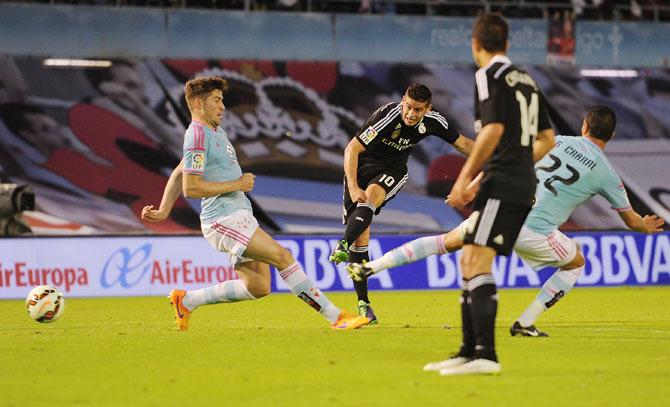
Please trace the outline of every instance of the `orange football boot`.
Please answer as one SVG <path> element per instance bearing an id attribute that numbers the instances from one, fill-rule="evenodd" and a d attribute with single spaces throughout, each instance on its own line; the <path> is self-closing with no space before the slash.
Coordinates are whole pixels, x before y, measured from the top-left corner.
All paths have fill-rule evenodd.
<path id="1" fill-rule="evenodd" d="M 186 294 L 186 290 L 175 289 L 171 291 L 168 297 L 167 297 L 173 306 L 175 313 L 175 319 L 177 330 L 182 331 L 188 330 L 189 321 L 191 312 L 183 305 L 183 299 Z"/>
<path id="2" fill-rule="evenodd" d="M 366 317 L 361 316 L 350 313 L 344 310 L 342 310 L 338 317 L 337 321 L 331 324 L 331 328 L 340 330 L 349 329 L 357 329 L 361 327 L 370 323 L 370 319 Z"/>

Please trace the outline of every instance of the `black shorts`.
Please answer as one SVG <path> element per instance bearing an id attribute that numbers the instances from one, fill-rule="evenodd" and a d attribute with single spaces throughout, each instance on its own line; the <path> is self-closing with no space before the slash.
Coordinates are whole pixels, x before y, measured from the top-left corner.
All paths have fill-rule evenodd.
<path id="1" fill-rule="evenodd" d="M 385 203 L 391 200 L 404 185 L 407 181 L 408 177 L 406 168 L 391 168 L 383 166 L 371 164 L 364 164 L 359 166 L 357 176 L 359 187 L 364 190 L 371 184 L 376 184 L 380 186 L 385 190 L 386 194 L 385 201 L 375 210 L 375 215 L 379 214 Z M 347 181 L 345 176 L 344 180 L 343 203 L 343 223 L 347 223 L 349 216 L 357 206 L 357 203 L 352 201 L 348 189 Z"/>
<path id="2" fill-rule="evenodd" d="M 464 244 L 474 244 L 493 248 L 498 254 L 506 256 L 510 254 L 516 241 L 520 231 L 532 207 L 524 205 L 502 201 L 494 198 L 487 199 L 477 199 L 474 208 L 475 210 L 469 218 L 464 239 Z"/>

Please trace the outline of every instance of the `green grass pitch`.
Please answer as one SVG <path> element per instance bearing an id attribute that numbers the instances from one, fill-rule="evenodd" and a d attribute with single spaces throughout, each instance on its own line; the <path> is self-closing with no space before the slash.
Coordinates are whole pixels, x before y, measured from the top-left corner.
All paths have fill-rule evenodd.
<path id="1" fill-rule="evenodd" d="M 381 324 L 356 331 L 332 331 L 320 316 L 290 294 L 276 294 L 258 301 L 204 306 L 194 313 L 189 332 L 175 332 L 168 300 L 159 297 L 88 299 L 67 299 L 64 317 L 52 325 L 41 325 L 30 320 L 21 301 L 0 301 L 0 406 L 54 405 L 69 406 L 453 406 L 465 405 L 494 406 L 526 405 L 537 406 L 666 406 L 670 397 L 670 287 L 620 288 L 577 288 L 540 319 L 537 325 L 551 334 L 550 338 L 511 338 L 508 333 L 509 324 L 535 295 L 536 289 L 501 290 L 496 340 L 503 371 L 500 376 L 444 377 L 421 370 L 426 362 L 440 360 L 456 349 L 460 342 L 458 291 L 371 292 Z M 353 310 L 354 293 L 331 293 L 332 300 Z"/>

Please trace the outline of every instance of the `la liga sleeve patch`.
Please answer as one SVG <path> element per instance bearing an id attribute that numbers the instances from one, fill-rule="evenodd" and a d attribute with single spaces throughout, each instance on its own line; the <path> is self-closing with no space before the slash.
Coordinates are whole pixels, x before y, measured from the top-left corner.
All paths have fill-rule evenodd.
<path id="1" fill-rule="evenodd" d="M 192 169 L 195 170 L 202 170 L 204 167 L 205 161 L 205 157 L 203 153 L 194 153 L 192 159 Z"/>
<path id="2" fill-rule="evenodd" d="M 378 135 L 378 132 L 372 127 L 368 127 L 359 137 L 362 142 L 367 145 L 368 144 Z"/>

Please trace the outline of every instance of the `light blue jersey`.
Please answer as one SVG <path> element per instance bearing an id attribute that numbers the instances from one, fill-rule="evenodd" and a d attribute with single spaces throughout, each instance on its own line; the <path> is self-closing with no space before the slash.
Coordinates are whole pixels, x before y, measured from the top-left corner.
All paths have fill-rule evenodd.
<path id="1" fill-rule="evenodd" d="M 601 149 L 586 137 L 556 136 L 556 146 L 535 165 L 538 182 L 536 193 L 536 201 L 524 225 L 533 231 L 546 235 L 556 229 L 567 220 L 575 208 L 595 195 L 603 195 L 616 211 L 623 211 L 632 209 L 623 184 Z"/>
<path id="2" fill-rule="evenodd" d="M 205 182 L 224 182 L 236 180 L 242 176 L 242 171 L 237 160 L 236 153 L 224 130 L 219 127 L 215 130 L 194 120 L 186 130 L 183 148 L 184 162 L 183 173 L 202 175 Z M 208 223 L 241 209 L 252 211 L 250 202 L 242 191 L 235 191 L 229 193 L 203 198 L 201 202 L 201 211 L 200 218 L 202 222 Z"/>

